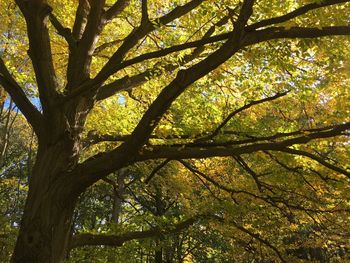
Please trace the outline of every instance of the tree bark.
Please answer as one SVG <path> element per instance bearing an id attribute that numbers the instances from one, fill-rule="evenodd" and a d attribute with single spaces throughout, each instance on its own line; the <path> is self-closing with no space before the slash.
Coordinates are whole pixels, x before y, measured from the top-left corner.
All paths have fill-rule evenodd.
<path id="1" fill-rule="evenodd" d="M 67 250 L 71 232 L 71 224 L 77 197 L 67 197 L 67 185 L 62 184 L 62 180 L 57 180 L 60 174 L 67 169 L 67 165 L 73 160 L 69 159 L 72 155 L 65 143 L 61 142 L 49 147 L 39 147 L 36 163 L 33 168 L 33 174 L 29 183 L 29 191 L 26 203 L 18 237 L 14 252 L 12 256 L 11 262 L 18 263 L 55 263 L 64 262 Z"/>

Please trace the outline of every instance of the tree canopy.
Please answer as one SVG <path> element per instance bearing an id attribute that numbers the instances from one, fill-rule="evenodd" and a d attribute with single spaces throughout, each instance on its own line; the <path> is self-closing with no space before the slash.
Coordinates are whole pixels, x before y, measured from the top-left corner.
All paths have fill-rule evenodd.
<path id="1" fill-rule="evenodd" d="M 349 197 L 350 66 L 350 1 L 342 0 L 255 1 L 251 0 L 179 0 L 173 1 L 143 0 L 5 0 L 0 4 L 0 68 L 0 169 L 0 224 L 0 261 L 27 262 L 294 262 L 302 261 L 348 262 L 350 246 Z"/>

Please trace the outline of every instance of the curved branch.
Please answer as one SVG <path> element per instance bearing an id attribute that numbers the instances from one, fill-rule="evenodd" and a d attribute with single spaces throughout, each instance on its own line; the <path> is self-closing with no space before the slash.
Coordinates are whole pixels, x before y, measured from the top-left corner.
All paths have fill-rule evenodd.
<path id="1" fill-rule="evenodd" d="M 125 77 L 112 82 L 99 88 L 96 98 L 97 100 L 101 100 L 109 97 L 120 91 L 130 90 L 144 83 L 151 77 L 160 75 L 159 70 L 155 69 L 156 65 L 149 69 L 130 77 Z M 159 51 L 148 53 L 143 57 L 142 55 L 133 59 L 126 61 L 120 66 L 124 66 L 123 67 L 129 63 L 133 63 L 138 60 L 142 61 L 146 59 L 147 54 L 150 56 L 155 55 L 164 56 L 168 52 L 172 52 L 176 46 L 174 46 L 167 49 L 163 49 Z M 229 13 L 209 28 L 202 38 L 203 40 L 208 38 L 215 32 L 215 28 L 225 25 L 228 21 L 232 14 Z M 183 65 L 193 60 L 199 56 L 204 50 L 204 45 L 199 45 L 194 49 L 192 53 L 187 55 L 181 60 L 180 65 Z M 178 68 L 179 64 L 175 65 L 170 63 L 163 67 L 164 71 L 171 72 Z M 185 43 L 182 47 L 184 47 L 189 43 Z M 181 45 L 176 47 L 181 48 Z"/>
<path id="2" fill-rule="evenodd" d="M 216 157 L 237 156 L 243 154 L 247 154 L 260 151 L 268 150 L 283 151 L 286 147 L 298 144 L 305 144 L 313 140 L 338 136 L 342 135 L 342 133 L 350 128 L 350 122 L 346 122 L 348 123 L 340 124 L 324 131 L 314 132 L 294 138 L 284 140 L 277 142 L 257 143 L 249 145 L 236 147 L 228 146 L 224 147 L 220 146 L 204 147 L 188 146 L 184 145 L 176 147 L 162 146 L 152 146 L 152 148 L 144 149 L 139 155 L 136 160 L 141 161 L 152 159 L 164 158 L 175 159 L 183 159 Z"/>
<path id="3" fill-rule="evenodd" d="M 6 91 L 11 97 L 17 106 L 31 125 L 35 131 L 38 136 L 42 131 L 42 116 L 41 114 L 30 101 L 23 90 L 12 76 L 6 67 L 2 59 L 0 57 L 0 84 Z"/>
<path id="4" fill-rule="evenodd" d="M 240 47 L 240 40 L 242 36 L 245 25 L 252 14 L 253 10 L 252 7 L 255 1 L 251 0 L 246 0 L 243 4 L 240 14 L 235 25 L 235 28 L 230 37 L 220 48 L 211 54 L 204 60 L 185 70 L 182 70 L 178 72 L 176 77 L 168 86 L 163 89 L 155 100 L 150 106 L 132 133 L 130 138 L 124 145 L 133 151 L 138 151 L 146 142 L 163 115 L 169 108 L 173 101 L 183 93 L 187 87 L 210 72 L 215 69 L 236 53 Z"/>
<path id="5" fill-rule="evenodd" d="M 123 234 L 117 235 L 107 235 L 99 234 L 101 235 L 93 234 L 78 234 L 73 236 L 70 245 L 70 249 L 71 249 L 83 246 L 101 246 L 99 245 L 119 247 L 122 246 L 125 242 L 138 239 L 142 239 L 155 237 L 159 237 L 170 234 L 179 232 L 189 227 L 195 223 L 201 216 L 196 216 L 198 217 L 193 217 L 186 220 L 177 224 L 170 226 L 166 228 L 156 228 L 148 230 L 131 232 Z"/>
<path id="6" fill-rule="evenodd" d="M 282 23 L 302 15 L 312 10 L 318 9 L 319 8 L 337 4 L 342 3 L 346 3 L 350 2 L 349 0 L 323 0 L 325 1 L 320 1 L 302 6 L 287 14 L 281 16 L 263 20 L 248 26 L 247 31 L 255 30 L 259 28 L 264 27 L 275 24 Z"/>
<path id="7" fill-rule="evenodd" d="M 288 30 L 283 27 L 273 27 L 258 31 L 248 32 L 241 44 L 241 48 L 265 41 L 283 38 L 312 38 L 336 35 L 350 35 L 350 26 L 333 26 L 335 27 L 313 28 L 294 27 Z M 177 45 L 168 48 L 144 54 L 126 61 L 122 63 L 118 66 L 118 70 L 131 65 L 142 62 L 149 59 L 163 57 L 172 53 L 186 49 L 203 47 L 205 45 L 226 40 L 233 32 L 230 32 L 208 37 L 195 41 Z M 98 101 L 104 99 L 114 94 L 119 91 L 131 89 L 136 86 L 144 82 L 153 73 L 152 69 L 130 77 L 122 78 L 104 86 L 99 91 L 97 97 Z"/>
<path id="8" fill-rule="evenodd" d="M 94 56 L 95 55 L 101 52 L 107 48 L 111 47 L 118 43 L 120 43 L 124 40 L 120 39 L 118 39 L 108 42 L 106 42 L 95 48 L 94 52 Z"/>
<path id="9" fill-rule="evenodd" d="M 325 36 L 338 35 L 349 35 L 349 26 L 335 26 L 331 27 L 315 28 L 294 27 L 290 29 L 287 29 L 283 27 L 272 27 L 265 29 L 246 33 L 245 41 L 242 41 L 241 48 L 251 45 L 256 44 L 263 41 L 281 38 L 295 38 L 299 37 L 306 38 L 313 38 Z M 129 66 L 148 60 L 163 57 L 167 55 L 187 49 L 196 48 L 201 47 L 207 44 L 210 44 L 226 40 L 232 35 L 232 32 L 228 32 L 210 37 L 205 37 L 202 39 L 173 46 L 159 50 L 143 54 L 133 58 L 125 61 L 116 66 L 114 70 L 118 71 Z M 249 27 L 245 28 L 248 29 Z M 263 37 L 261 36 L 266 35 Z"/>
<path id="10" fill-rule="evenodd" d="M 278 151 L 283 152 L 289 153 L 295 155 L 304 156 L 316 161 L 322 165 L 330 169 L 346 176 L 350 179 L 350 172 L 346 171 L 346 170 L 332 164 L 324 160 L 324 159 L 313 154 L 305 151 L 288 148 L 284 148 L 286 149 L 282 149 Z"/>
<path id="11" fill-rule="evenodd" d="M 249 166 L 244 160 L 241 156 L 234 156 L 233 158 L 242 168 L 244 170 L 252 177 L 259 191 L 262 192 L 263 190 L 263 186 L 259 179 L 259 175 L 250 167 Z"/>
<path id="12" fill-rule="evenodd" d="M 216 68 L 233 56 L 235 53 L 245 46 L 269 40 L 283 38 L 313 38 L 334 35 L 350 35 L 350 26 L 341 26 L 318 28 L 305 28 L 295 27 L 290 29 L 286 29 L 282 27 L 275 27 L 253 32 L 244 33 L 244 26 L 240 25 L 243 21 L 247 22 L 252 11 L 248 4 L 245 10 L 242 8 L 238 24 L 234 31 L 230 33 L 229 38 L 221 47 L 202 61 L 187 69 L 179 71 L 175 79 L 166 87 L 161 92 L 146 112 L 128 140 L 115 150 L 95 156 L 78 165 L 74 172 L 80 174 L 72 179 L 73 191 L 81 191 L 110 172 L 138 161 L 157 158 L 172 159 L 197 158 L 203 158 L 217 156 L 225 156 L 236 155 L 264 150 L 272 150 L 284 148 L 296 144 L 302 144 L 318 138 L 326 138 L 340 135 L 342 131 L 349 129 L 350 124 L 346 123 L 338 126 L 331 130 L 298 137 L 280 142 L 262 143 L 238 147 L 176 147 L 156 146 L 151 150 L 145 149 L 140 153 L 142 147 L 147 141 L 163 115 L 169 108 L 172 102 L 191 84 Z"/>
<path id="13" fill-rule="evenodd" d="M 51 23 L 57 31 L 57 33 L 63 37 L 66 41 L 71 49 L 75 46 L 75 40 L 70 29 L 63 26 L 56 16 L 52 13 L 51 12 L 49 16 Z"/>
<path id="14" fill-rule="evenodd" d="M 94 79 L 74 89 L 70 94 L 67 99 L 77 96 L 88 91 L 93 90 L 97 92 L 99 87 L 113 74 L 120 69 L 120 64 L 123 60 L 125 55 L 144 37 L 155 29 L 155 25 L 150 22 L 146 23 L 143 23 L 137 28 L 132 31 L 124 40 L 122 44 L 103 67 Z M 204 0 L 193 0 L 184 5 L 176 7 L 172 11 L 156 20 L 161 24 L 166 24 L 184 15 L 192 10 L 201 4 Z"/>
<path id="15" fill-rule="evenodd" d="M 209 176 L 204 173 L 200 171 L 195 167 L 191 164 L 185 161 L 180 159 L 181 160 L 176 160 L 179 162 L 187 169 L 194 174 L 198 175 L 202 177 L 213 185 L 217 187 L 217 188 L 232 194 L 247 193 L 247 192 L 239 190 L 236 190 L 232 188 L 230 188 L 221 184 Z"/>
<path id="16" fill-rule="evenodd" d="M 350 26 L 333 26 L 335 27 L 313 28 L 294 27 L 288 30 L 283 27 L 273 27 L 262 30 L 250 32 L 247 32 L 244 39 L 241 44 L 240 48 L 242 48 L 265 41 L 284 38 L 313 38 L 336 35 L 350 35 Z M 164 49 L 143 54 L 119 64 L 116 69 L 119 70 L 132 65 L 151 59 L 163 57 L 170 54 L 187 49 L 203 47 L 205 45 L 227 40 L 232 33 L 233 32 L 229 32 L 209 37 L 207 37 L 199 40 L 177 45 Z M 131 89 L 147 80 L 147 77 L 151 76 L 154 71 L 149 70 L 130 77 L 125 77 L 103 86 L 98 91 L 97 99 L 101 100 L 113 95 L 117 92 Z M 86 92 L 85 87 L 78 90 L 76 94 L 81 94 L 83 91 Z M 70 96 L 76 96 L 75 93 Z"/>
<path id="17" fill-rule="evenodd" d="M 117 16 L 129 5 L 130 1 L 131 0 L 118 0 L 105 12 L 104 17 L 106 20 L 110 20 L 116 17 Z"/>
<path id="18" fill-rule="evenodd" d="M 220 130 L 235 116 L 241 112 L 252 107 L 256 105 L 261 104 L 265 102 L 272 101 L 279 98 L 284 96 L 288 94 L 291 91 L 285 91 L 287 92 L 277 93 L 276 95 L 259 100 L 256 100 L 249 103 L 235 110 L 228 115 L 218 126 L 210 135 L 204 137 L 197 140 L 198 141 L 206 141 L 211 139 L 220 133 Z"/>
<path id="19" fill-rule="evenodd" d="M 260 236 L 260 235 L 249 230 L 240 225 L 234 221 L 230 219 L 230 223 L 234 225 L 236 228 L 252 237 L 268 247 L 273 250 L 281 261 L 281 262 L 285 263 L 287 262 L 282 256 L 282 255 L 278 249 L 268 241 Z"/>
<path id="20" fill-rule="evenodd" d="M 300 130 L 284 133 L 277 133 L 272 135 L 264 136 L 253 136 L 247 133 L 227 130 L 221 132 L 221 134 L 230 136 L 231 135 L 242 137 L 246 137 L 248 139 L 231 140 L 222 142 L 208 141 L 199 140 L 200 138 L 204 138 L 202 134 L 193 135 L 189 134 L 177 135 L 162 136 L 158 136 L 154 134 L 150 135 L 149 139 L 153 139 L 168 140 L 172 141 L 175 140 L 195 140 L 194 142 L 184 143 L 178 143 L 166 144 L 162 146 L 175 147 L 219 147 L 239 145 L 250 144 L 266 141 L 275 142 L 279 139 L 285 139 L 289 137 L 317 132 L 327 131 L 336 127 L 337 126 L 326 126 L 324 127 Z M 83 141 L 87 145 L 91 145 L 96 144 L 102 142 L 125 142 L 130 138 L 131 134 L 99 134 L 93 131 L 88 133 L 87 138 Z"/>
<path id="21" fill-rule="evenodd" d="M 239 49 L 262 42 L 275 39 L 290 38 L 314 38 L 338 35 L 350 35 L 350 26 L 333 26 L 331 27 L 315 28 L 293 27 L 289 29 L 282 27 L 271 27 L 266 29 L 255 31 L 246 32 L 240 44 Z M 113 64 L 113 72 L 106 75 L 106 78 L 101 78 L 100 81 L 97 77 L 92 81 L 93 85 L 89 82 L 79 87 L 66 97 L 66 101 L 81 94 L 90 91 L 90 89 L 98 89 L 99 85 L 105 81 L 111 74 L 124 68 L 143 61 L 156 58 L 163 57 L 172 53 L 187 49 L 203 47 L 204 45 L 227 40 L 234 32 L 227 32 L 195 41 L 177 45 L 157 51 L 146 53 L 118 64 Z M 121 90 L 129 89 L 128 84 L 129 82 L 133 86 L 143 82 L 144 80 L 152 71 L 146 71 L 134 76 L 124 78 L 103 86 L 103 91 L 98 96 L 99 100 L 106 98 Z M 128 79 L 134 79 L 135 77 L 136 81 L 127 82 Z M 233 49 L 233 47 L 226 46 L 227 49 Z M 110 90 L 106 90 L 106 86 L 110 88 Z"/>
<path id="22" fill-rule="evenodd" d="M 148 184 L 160 170 L 166 166 L 171 160 L 169 159 L 167 159 L 155 167 L 152 171 L 147 177 L 144 181 L 145 184 Z"/>
<path id="23" fill-rule="evenodd" d="M 128 37 L 125 38 L 124 42 L 112 56 L 111 58 L 105 65 L 97 75 L 95 81 L 99 83 L 103 83 L 106 79 L 117 71 L 120 63 L 123 59 L 127 52 L 137 44 L 139 40 L 155 29 L 155 26 L 150 22 L 146 23 L 143 23 L 136 29 L 130 33 Z M 156 20 L 160 24 L 164 25 L 184 15 L 192 10 L 206 0 L 193 0 L 188 3 L 182 6 L 178 6 L 172 11 Z"/>

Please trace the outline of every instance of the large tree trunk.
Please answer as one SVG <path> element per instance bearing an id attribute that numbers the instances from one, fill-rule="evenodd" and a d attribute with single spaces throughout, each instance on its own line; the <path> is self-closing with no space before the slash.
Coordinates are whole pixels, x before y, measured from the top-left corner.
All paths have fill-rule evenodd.
<path id="1" fill-rule="evenodd" d="M 36 201 L 41 203 L 38 211 L 34 213 L 30 211 L 26 210 L 23 216 L 22 223 L 12 260 L 12 262 L 20 263 L 32 263 L 51 262 L 49 263 L 64 262 L 69 238 L 72 214 L 72 207 L 64 208 L 58 205 L 52 200 L 52 199 Z"/>
<path id="2" fill-rule="evenodd" d="M 71 225 L 73 213 L 76 202 L 77 196 L 67 196 L 67 185 L 63 184 L 64 180 L 60 180 L 60 174 L 64 174 L 72 162 L 72 148 L 63 141 L 47 147 L 39 147 L 36 163 L 33 168 L 33 173 L 29 183 L 30 186 L 18 237 L 13 256 L 11 261 L 17 263 L 21 262 L 30 263 L 50 263 L 63 262 L 65 258 L 71 231 Z"/>

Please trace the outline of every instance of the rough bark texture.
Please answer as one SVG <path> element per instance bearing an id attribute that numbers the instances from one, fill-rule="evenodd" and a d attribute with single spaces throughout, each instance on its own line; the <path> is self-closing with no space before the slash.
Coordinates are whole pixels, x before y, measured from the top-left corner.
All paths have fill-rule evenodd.
<path id="1" fill-rule="evenodd" d="M 66 187 L 54 178 L 66 168 L 68 159 L 64 144 L 59 144 L 43 149 L 39 149 L 36 163 L 33 169 L 33 173 L 30 180 L 30 185 L 29 192 L 25 207 L 24 214 L 22 219 L 20 231 L 14 252 L 12 262 L 63 262 L 70 237 L 71 224 L 76 198 L 67 199 L 61 194 Z"/>

